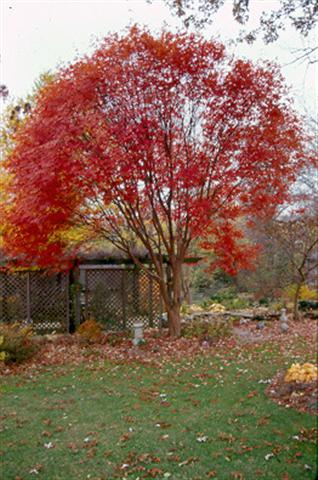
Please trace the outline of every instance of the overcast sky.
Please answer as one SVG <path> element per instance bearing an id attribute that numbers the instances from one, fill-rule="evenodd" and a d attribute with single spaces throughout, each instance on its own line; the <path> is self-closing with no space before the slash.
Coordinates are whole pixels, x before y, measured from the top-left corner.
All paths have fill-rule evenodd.
<path id="1" fill-rule="evenodd" d="M 93 51 L 96 40 L 102 38 L 112 31 L 121 31 L 131 23 L 139 23 L 147 26 L 153 31 L 159 31 L 163 25 L 173 30 L 180 28 L 181 21 L 173 16 L 161 0 L 156 0 L 151 6 L 144 0 L 64 1 L 17 1 L 1 0 L 1 80 L 9 89 L 11 96 L 16 97 L 24 96 L 31 91 L 34 82 L 43 71 L 54 71 L 59 65 L 73 61 L 77 56 Z M 260 41 L 251 46 L 230 47 L 237 56 L 245 56 L 254 60 L 261 59 L 277 60 L 290 87 L 298 109 L 314 115 L 318 107 L 317 88 L 318 82 L 317 65 L 299 64 L 289 64 L 293 59 L 292 50 L 308 44 L 293 29 L 288 28 L 277 43 L 267 46 Z M 226 42 L 235 37 L 239 30 L 239 26 L 231 17 L 232 0 L 228 0 L 217 16 L 213 25 L 203 33 L 208 37 L 213 36 Z M 251 27 L 255 26 L 258 17 L 265 4 L 268 9 L 276 6 L 278 1 L 270 0 L 251 0 Z M 311 35 L 309 42 L 313 44 L 317 39 L 317 31 Z"/>

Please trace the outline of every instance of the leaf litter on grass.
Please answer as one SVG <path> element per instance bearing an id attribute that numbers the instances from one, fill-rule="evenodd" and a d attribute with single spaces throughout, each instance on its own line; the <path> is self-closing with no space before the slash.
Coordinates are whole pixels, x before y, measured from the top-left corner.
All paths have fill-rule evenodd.
<path id="1" fill-rule="evenodd" d="M 102 352 L 99 362 L 95 357 L 85 363 L 78 361 L 72 363 L 44 364 L 33 372 L 31 364 L 21 369 L 19 377 L 7 377 L 9 395 L 19 394 L 13 411 L 10 402 L 6 407 L 6 422 L 10 421 L 10 430 L 4 458 L 8 456 L 7 447 L 14 452 L 16 447 L 9 438 L 17 427 L 18 434 L 37 429 L 28 449 L 38 453 L 34 457 L 43 468 L 37 475 L 54 480 L 50 471 L 63 455 L 64 462 L 73 462 L 75 457 L 82 472 L 98 479 L 104 467 L 108 473 L 106 478 L 154 478 L 167 478 L 164 474 L 171 474 L 171 479 L 217 478 L 224 479 L 242 475 L 247 479 L 256 477 L 257 464 L 264 479 L 279 478 L 285 473 L 291 477 L 313 479 L 312 442 L 305 439 L 313 427 L 309 419 L 270 405 L 264 394 L 267 384 L 258 383 L 262 379 L 271 378 L 277 370 L 294 360 L 295 355 L 307 356 L 313 341 L 307 336 L 306 342 L 298 342 L 299 336 L 283 337 L 291 349 L 276 342 L 239 346 L 233 341 L 221 344 L 201 353 L 199 344 L 189 349 L 183 359 L 173 353 L 172 343 L 167 339 L 168 359 L 156 358 L 156 364 L 151 363 L 144 352 L 125 362 L 121 358 L 118 364 L 113 357 L 120 347 L 113 348 L 111 358 Z M 24 410 L 24 418 L 20 418 L 19 406 L 29 398 Z M 72 478 L 67 465 L 63 479 Z M 57 448 L 43 448 L 43 444 L 55 443 Z M 37 445 L 50 456 L 43 457 Z M 291 436 L 305 438 L 300 443 Z M 24 479 L 25 471 L 16 471 Z M 34 421 L 42 411 L 38 424 Z M 207 477 L 210 472 L 216 472 L 215 476 Z M 134 432 L 129 432 L 129 425 L 133 426 Z M 303 458 L 297 455 L 298 450 L 303 453 Z M 274 456 L 265 460 L 267 454 Z M 283 430 L 284 436 L 276 433 Z M 206 438 L 201 443 L 197 438 Z M 277 477 L 271 476 L 270 469 Z M 96 439 L 97 444 L 89 444 Z M 121 465 L 129 465 L 122 470 Z"/>

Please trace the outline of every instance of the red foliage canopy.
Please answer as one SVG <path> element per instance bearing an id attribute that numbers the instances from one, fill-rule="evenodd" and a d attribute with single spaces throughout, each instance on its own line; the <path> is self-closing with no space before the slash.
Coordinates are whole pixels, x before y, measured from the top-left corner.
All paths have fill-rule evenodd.
<path id="1" fill-rule="evenodd" d="M 14 176 L 10 189 L 12 201 L 6 215 L 7 228 L 4 237 L 7 251 L 24 262 L 31 261 L 43 265 L 52 265 L 66 251 L 58 233 L 79 219 L 90 224 L 116 245 L 129 253 L 136 237 L 147 249 L 154 260 L 165 252 L 172 260 L 183 259 L 193 239 L 206 237 L 205 247 L 215 249 L 220 258 L 218 264 L 233 272 L 235 266 L 245 266 L 249 254 L 240 247 L 240 236 L 235 223 L 241 215 L 258 215 L 268 213 L 286 199 L 287 188 L 303 161 L 302 136 L 296 116 L 287 98 L 283 80 L 277 68 L 270 64 L 253 65 L 250 61 L 229 59 L 221 43 L 205 40 L 197 35 L 163 33 L 156 39 L 149 32 L 133 27 L 126 36 L 110 35 L 93 54 L 62 70 L 55 81 L 40 92 L 36 107 L 24 128 L 18 132 L 15 149 L 8 159 L 7 167 Z"/>

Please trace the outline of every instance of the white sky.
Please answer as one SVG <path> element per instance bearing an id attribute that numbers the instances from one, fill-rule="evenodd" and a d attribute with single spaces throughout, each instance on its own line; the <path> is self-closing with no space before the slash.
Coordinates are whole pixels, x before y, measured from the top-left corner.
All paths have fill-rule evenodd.
<path id="1" fill-rule="evenodd" d="M 161 0 L 156 0 L 151 6 L 143 0 L 65 1 L 61 0 L 49 1 L 0 0 L 1 8 L 1 47 L 0 82 L 6 84 L 12 97 L 23 96 L 30 92 L 34 82 L 42 72 L 55 69 L 63 63 L 72 61 L 79 55 L 92 52 L 94 40 L 103 38 L 109 31 L 121 31 L 131 23 L 140 23 L 155 31 L 159 31 L 164 24 L 174 31 L 181 25 L 180 20 L 172 16 L 169 10 Z M 245 56 L 254 60 L 258 58 L 276 60 L 281 65 L 287 82 L 291 87 L 297 108 L 312 115 L 317 114 L 318 99 L 317 95 L 318 79 L 317 65 L 299 64 L 286 65 L 294 59 L 291 50 L 308 44 L 291 27 L 281 37 L 277 43 L 265 46 L 260 40 L 252 46 L 242 46 L 231 49 L 239 56 Z M 205 34 L 226 41 L 236 36 L 240 27 L 231 17 L 232 0 L 227 0 L 225 5 L 215 18 L 214 25 L 206 29 Z M 274 0 L 251 0 L 251 28 L 254 24 L 265 3 L 266 8 L 271 8 L 278 3 Z M 317 29 L 310 37 L 311 44 L 318 40 Z"/>

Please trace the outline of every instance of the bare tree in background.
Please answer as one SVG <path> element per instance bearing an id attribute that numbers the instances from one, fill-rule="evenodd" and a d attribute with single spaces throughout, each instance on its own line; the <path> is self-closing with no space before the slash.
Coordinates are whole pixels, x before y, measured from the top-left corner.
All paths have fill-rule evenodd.
<path id="1" fill-rule="evenodd" d="M 0 86 L 0 98 L 4 99 L 4 100 L 8 97 L 9 93 L 9 91 L 6 85 L 2 84 Z"/>
<path id="2" fill-rule="evenodd" d="M 294 318 L 297 320 L 299 316 L 298 309 L 298 303 L 301 287 L 307 282 L 314 284 L 318 287 L 318 163 L 317 154 L 318 140 L 317 135 L 318 123 L 316 118 L 309 118 L 308 123 L 311 134 L 311 140 L 308 144 L 308 156 L 315 160 L 305 167 L 300 173 L 295 184 L 292 194 L 292 206 L 287 209 L 286 213 L 281 215 L 265 226 L 265 231 L 270 239 L 271 238 L 282 247 L 292 268 L 293 274 L 293 280 L 296 285 L 293 310 Z"/>
<path id="3" fill-rule="evenodd" d="M 246 25 L 250 17 L 250 13 L 252 2 L 251 0 L 232 0 L 232 8 L 233 18 L 240 24 L 245 27 L 241 32 L 238 41 L 245 41 L 251 44 L 258 38 L 262 38 L 265 44 L 268 44 L 276 41 L 289 24 L 304 38 L 308 37 L 309 33 L 313 31 L 318 19 L 318 0 L 278 0 L 277 4 L 277 8 L 268 8 L 268 2 L 261 2 L 264 4 L 263 11 L 260 17 L 259 26 L 253 30 L 248 30 Z M 193 26 L 200 30 L 209 24 L 213 24 L 214 16 L 225 3 L 225 0 L 164 0 L 171 10 L 175 14 L 182 20 L 185 27 Z M 314 63 L 318 61 L 318 45 L 315 45 L 293 50 L 294 58 L 291 63 L 302 62 Z M 156 0 L 148 0 L 150 3 Z"/>
<path id="4" fill-rule="evenodd" d="M 272 222 L 266 226 L 266 233 L 282 246 L 293 268 L 293 277 L 296 288 L 293 303 L 293 315 L 295 320 L 299 319 L 298 304 L 301 288 L 306 282 L 310 281 L 310 277 L 313 272 L 317 271 L 318 265 L 317 246 L 318 248 L 318 212 L 316 208 L 316 211 L 310 211 L 278 220 Z"/>

